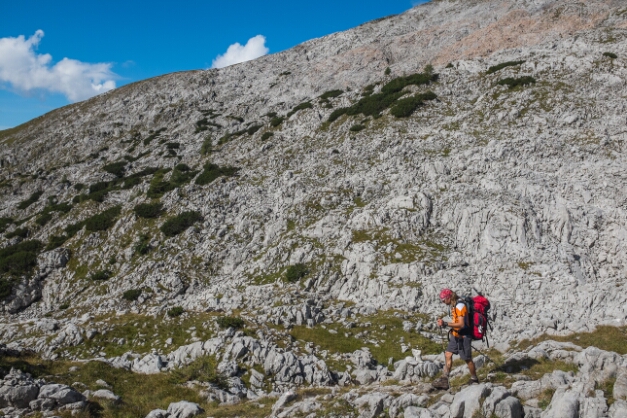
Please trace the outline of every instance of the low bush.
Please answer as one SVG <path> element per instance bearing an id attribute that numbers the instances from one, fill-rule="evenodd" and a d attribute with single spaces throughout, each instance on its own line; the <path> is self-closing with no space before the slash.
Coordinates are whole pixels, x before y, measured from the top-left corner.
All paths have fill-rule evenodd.
<path id="1" fill-rule="evenodd" d="M 200 151 L 201 155 L 208 155 L 213 151 L 213 147 L 212 143 L 213 139 L 209 136 L 207 136 L 202 143 Z"/>
<path id="2" fill-rule="evenodd" d="M 308 101 L 309 102 L 304 102 L 296 106 L 287 114 L 287 118 L 291 117 L 294 114 L 300 110 L 308 109 L 313 108 L 313 105 Z"/>
<path id="3" fill-rule="evenodd" d="M 120 162 L 116 162 L 103 166 L 103 170 L 114 175 L 119 178 L 123 177 L 126 171 L 126 166 L 127 162 L 125 161 L 118 161 Z"/>
<path id="4" fill-rule="evenodd" d="M 45 249 L 47 251 L 49 251 L 57 248 L 61 246 L 67 241 L 68 237 L 65 235 L 60 236 L 54 235 L 49 237 L 49 241 Z"/>
<path id="5" fill-rule="evenodd" d="M 23 210 L 27 208 L 39 200 L 39 199 L 43 194 L 43 192 L 39 191 L 32 193 L 30 197 L 27 199 L 19 203 L 18 206 L 19 209 Z"/>
<path id="6" fill-rule="evenodd" d="M 228 166 L 222 167 L 212 163 L 208 163 L 202 168 L 204 168 L 201 174 L 196 178 L 195 183 L 199 185 L 205 185 L 209 184 L 218 178 L 222 176 L 231 177 L 236 175 L 238 171 L 237 168 Z"/>
<path id="7" fill-rule="evenodd" d="M 273 127 L 278 127 L 284 120 L 284 118 L 275 116 L 270 121 L 270 125 Z"/>
<path id="8" fill-rule="evenodd" d="M 349 108 L 338 108 L 332 112 L 328 119 L 328 122 L 333 122 L 348 112 Z"/>
<path id="9" fill-rule="evenodd" d="M 121 212 L 121 206 L 115 206 L 108 209 L 99 214 L 98 214 L 86 219 L 84 222 L 86 229 L 91 232 L 102 231 L 106 230 L 113 226 L 117 218 Z"/>
<path id="10" fill-rule="evenodd" d="M 137 254 L 144 255 L 151 251 L 150 241 L 150 237 L 147 235 L 141 234 L 138 241 L 135 245 L 134 248 L 134 252 Z"/>
<path id="11" fill-rule="evenodd" d="M 521 60 L 519 61 L 510 61 L 506 62 L 493 66 L 489 67 L 487 71 L 486 70 L 486 74 L 492 74 L 502 69 L 512 66 L 517 66 L 522 64 L 526 62 L 525 60 Z"/>
<path id="12" fill-rule="evenodd" d="M 91 280 L 98 281 L 103 281 L 107 280 L 112 276 L 112 272 L 108 270 L 99 270 L 95 272 L 90 276 Z"/>
<path id="13" fill-rule="evenodd" d="M 181 316 L 185 311 L 184 310 L 181 306 L 171 307 L 167 312 L 167 315 L 172 318 Z"/>
<path id="14" fill-rule="evenodd" d="M 180 164 L 174 167 L 169 183 L 173 189 L 180 187 L 190 182 L 199 172 L 195 170 L 191 170 L 186 164 Z"/>
<path id="15" fill-rule="evenodd" d="M 247 129 L 247 133 L 250 135 L 251 135 L 255 134 L 258 130 L 262 128 L 262 125 L 255 125 Z"/>
<path id="16" fill-rule="evenodd" d="M 69 308 L 70 306 L 70 304 L 66 302 L 59 305 L 59 309 L 61 310 L 65 310 Z"/>
<path id="17" fill-rule="evenodd" d="M 265 133 L 261 136 L 261 140 L 264 141 L 272 137 L 275 134 L 272 132 L 263 132 Z"/>
<path id="18" fill-rule="evenodd" d="M 384 73 L 386 76 L 391 74 L 391 70 L 388 66 L 385 71 L 384 72 Z"/>
<path id="19" fill-rule="evenodd" d="M 410 97 L 398 100 L 391 109 L 390 112 L 393 115 L 398 118 L 407 117 L 414 113 L 417 108 L 424 104 L 424 101 L 433 100 L 438 97 L 432 92 L 428 90 L 428 92 Z"/>
<path id="20" fill-rule="evenodd" d="M 454 68 L 454 65 L 451 63 L 449 63 L 444 67 L 448 69 L 449 68 Z"/>
<path id="21" fill-rule="evenodd" d="M 25 228 L 18 228 L 11 232 L 6 234 L 6 238 L 9 239 L 17 237 L 24 238 L 25 238 L 29 235 L 29 231 L 30 232 L 28 228 L 24 227 Z"/>
<path id="22" fill-rule="evenodd" d="M 3 233 L 6 229 L 7 227 L 13 223 L 13 219 L 9 217 L 0 217 L 0 233 Z"/>
<path id="23" fill-rule="evenodd" d="M 239 329 L 244 327 L 245 323 L 240 317 L 223 316 L 217 318 L 216 321 L 220 328 L 225 329 L 230 328 Z"/>
<path id="24" fill-rule="evenodd" d="M 150 198 L 159 198 L 165 193 L 169 191 L 174 189 L 173 185 L 168 181 L 164 181 L 163 179 L 166 173 L 170 172 L 170 169 L 162 169 L 157 171 L 154 176 L 150 183 L 149 189 L 146 195 Z"/>
<path id="25" fill-rule="evenodd" d="M 141 295 L 142 291 L 141 289 L 132 289 L 125 291 L 123 294 L 123 298 L 128 301 L 136 301 L 139 297 Z"/>
<path id="26" fill-rule="evenodd" d="M 222 374 L 217 371 L 217 363 L 213 357 L 206 356 L 198 358 L 190 364 L 174 370 L 170 374 L 170 381 L 175 384 L 179 385 L 183 385 L 187 382 L 192 381 L 198 381 L 210 383 L 213 386 L 223 390 L 228 390 L 229 386 L 229 382 L 225 375 Z"/>
<path id="27" fill-rule="evenodd" d="M 275 112 L 269 112 L 264 116 L 271 118 L 273 118 L 277 116 L 277 113 Z"/>
<path id="28" fill-rule="evenodd" d="M 536 83 L 536 78 L 529 76 L 525 76 L 518 78 L 513 78 L 509 77 L 498 81 L 497 85 L 506 85 L 509 89 L 513 89 L 520 86 L 524 86 Z"/>
<path id="29" fill-rule="evenodd" d="M 288 267 L 286 272 L 285 277 L 287 281 L 292 283 L 297 282 L 304 277 L 309 273 L 308 269 L 306 265 L 301 263 L 297 263 L 299 264 L 292 265 Z"/>
<path id="30" fill-rule="evenodd" d="M 37 264 L 37 257 L 43 246 L 42 242 L 35 240 L 29 240 L 10 246 L 4 248 L 0 250 L 0 298 L 5 298 L 11 293 L 13 284 L 13 278 L 29 274 Z"/>
<path id="31" fill-rule="evenodd" d="M 159 217 L 163 212 L 163 204 L 159 202 L 155 203 L 149 203 L 139 204 L 134 207 L 134 211 L 136 215 L 142 218 L 150 219 Z"/>
<path id="32" fill-rule="evenodd" d="M 165 128 L 161 128 L 151 134 L 143 140 L 143 144 L 146 145 L 148 145 L 163 132 L 167 129 Z M 136 137 L 139 138 L 139 135 Z"/>
<path id="33" fill-rule="evenodd" d="M 168 237 L 172 237 L 177 235 L 183 232 L 197 222 L 202 221 L 202 217 L 199 212 L 191 211 L 187 211 L 189 212 L 184 212 L 174 217 L 167 220 L 160 228 L 163 233 Z"/>
<path id="34" fill-rule="evenodd" d="M 343 95 L 343 90 L 338 90 L 331 90 L 326 92 L 319 96 L 320 99 L 325 100 L 329 100 L 327 99 L 332 98 L 339 97 L 342 93 Z"/>
<path id="35" fill-rule="evenodd" d="M 350 131 L 354 132 L 358 132 L 365 129 L 366 127 L 365 125 L 361 124 L 356 124 L 350 127 Z"/>
<path id="36" fill-rule="evenodd" d="M 612 59 L 615 59 L 619 57 L 614 53 L 610 52 L 605 52 L 604 51 L 603 56 L 608 57 Z"/>

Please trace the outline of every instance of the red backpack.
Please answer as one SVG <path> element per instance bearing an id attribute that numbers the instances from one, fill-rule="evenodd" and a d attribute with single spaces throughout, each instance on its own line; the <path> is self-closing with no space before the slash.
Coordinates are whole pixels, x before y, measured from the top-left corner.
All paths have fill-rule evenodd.
<path id="1" fill-rule="evenodd" d="M 469 333 L 473 340 L 478 340 L 485 341 L 489 348 L 489 342 L 487 336 L 488 328 L 493 329 L 489 321 L 489 312 L 491 305 L 487 298 L 482 295 L 478 295 L 473 298 L 469 297 L 466 297 L 461 300 L 466 306 L 468 310 L 468 314 L 466 316 L 466 329 L 470 330 Z"/>

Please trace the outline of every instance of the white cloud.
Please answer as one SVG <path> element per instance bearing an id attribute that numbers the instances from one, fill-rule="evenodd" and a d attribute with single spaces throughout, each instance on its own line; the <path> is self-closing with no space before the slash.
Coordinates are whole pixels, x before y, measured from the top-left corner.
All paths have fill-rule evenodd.
<path id="1" fill-rule="evenodd" d="M 235 64 L 255 59 L 267 54 L 270 50 L 265 46 L 266 38 L 262 35 L 258 35 L 249 39 L 245 46 L 238 43 L 233 44 L 229 46 L 225 54 L 217 56 L 212 63 L 212 68 L 221 68 Z"/>
<path id="2" fill-rule="evenodd" d="M 100 63 L 92 64 L 65 58 L 52 66 L 52 56 L 48 54 L 37 54 L 35 51 L 44 35 L 43 30 L 37 30 L 35 34 L 27 39 L 22 34 L 16 38 L 8 37 L 0 39 L 0 83 L 7 83 L 18 91 L 27 92 L 42 90 L 65 95 L 71 102 L 80 101 L 109 90 L 114 89 L 116 85 L 114 80 L 116 76 L 111 70 L 112 63 Z"/>

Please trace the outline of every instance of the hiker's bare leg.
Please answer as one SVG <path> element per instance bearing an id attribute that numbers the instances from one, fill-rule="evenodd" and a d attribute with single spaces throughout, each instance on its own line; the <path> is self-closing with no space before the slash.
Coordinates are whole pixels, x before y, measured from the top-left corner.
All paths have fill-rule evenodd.
<path id="1" fill-rule="evenodd" d="M 445 352 L 445 366 L 443 371 L 443 375 L 447 377 L 452 368 L 452 359 L 453 353 L 449 352 Z"/>
<path id="2" fill-rule="evenodd" d="M 473 360 L 468 360 L 467 363 L 468 368 L 472 377 L 476 377 L 476 368 L 474 363 Z"/>

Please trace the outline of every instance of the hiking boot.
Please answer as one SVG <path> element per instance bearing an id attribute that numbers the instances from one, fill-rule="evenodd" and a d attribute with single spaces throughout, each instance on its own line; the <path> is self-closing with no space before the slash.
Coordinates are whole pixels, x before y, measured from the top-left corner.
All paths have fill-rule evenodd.
<path id="1" fill-rule="evenodd" d="M 479 381 L 477 377 L 473 377 L 471 376 L 468 381 L 467 384 L 470 385 L 479 384 Z"/>
<path id="2" fill-rule="evenodd" d="M 437 389 L 444 390 L 448 390 L 449 388 L 449 382 L 448 377 L 444 376 L 442 376 L 432 382 L 432 386 Z"/>

